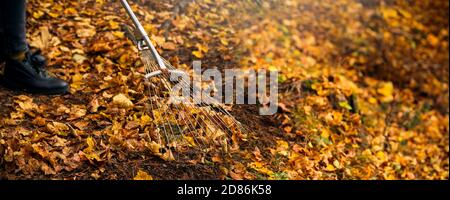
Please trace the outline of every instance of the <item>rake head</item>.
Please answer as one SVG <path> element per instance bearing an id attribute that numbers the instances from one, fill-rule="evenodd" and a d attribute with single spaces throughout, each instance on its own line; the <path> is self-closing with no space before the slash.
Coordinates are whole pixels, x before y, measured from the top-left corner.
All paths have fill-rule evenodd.
<path id="1" fill-rule="evenodd" d="M 189 149 L 194 149 L 202 153 L 219 153 L 219 155 L 223 155 L 233 148 L 238 148 L 238 138 L 245 138 L 248 130 L 230 114 L 226 107 L 210 97 L 206 103 L 200 99 L 201 95 L 197 95 L 192 91 L 201 91 L 200 86 L 193 86 L 189 83 L 191 79 L 189 74 L 172 66 L 168 61 L 159 56 L 147 35 L 128 4 L 126 0 L 122 0 L 122 4 L 127 11 L 134 23 L 134 28 L 127 25 L 122 25 L 122 29 L 130 40 L 136 45 L 145 68 L 145 76 L 143 76 L 147 92 L 146 107 L 146 111 L 152 119 L 152 131 L 148 135 L 149 144 L 156 154 L 167 160 L 177 159 L 174 155 L 173 151 L 180 153 Z M 180 91 L 190 91 L 188 95 L 185 94 L 180 96 Z M 182 79 L 175 79 L 172 77 L 182 77 Z"/>
<path id="2" fill-rule="evenodd" d="M 207 104 L 202 102 L 193 94 L 186 96 L 178 96 L 178 91 L 174 91 L 175 85 L 182 86 L 180 91 L 185 90 L 193 91 L 193 86 L 191 86 L 183 80 L 179 81 L 174 81 L 170 77 L 171 74 L 178 73 L 187 74 L 179 70 L 174 69 L 169 63 L 164 61 L 168 69 L 165 73 L 157 69 L 157 64 L 146 51 L 141 51 L 141 58 L 148 72 L 148 76 L 144 76 L 148 99 L 148 104 L 147 111 L 152 118 L 155 128 L 154 135 L 150 136 L 151 140 L 156 142 L 162 149 L 182 151 L 187 147 L 196 149 L 206 153 L 219 149 L 222 153 L 227 152 L 231 148 L 237 148 L 238 138 L 245 137 L 245 129 L 229 112 L 223 105 L 216 103 Z"/>

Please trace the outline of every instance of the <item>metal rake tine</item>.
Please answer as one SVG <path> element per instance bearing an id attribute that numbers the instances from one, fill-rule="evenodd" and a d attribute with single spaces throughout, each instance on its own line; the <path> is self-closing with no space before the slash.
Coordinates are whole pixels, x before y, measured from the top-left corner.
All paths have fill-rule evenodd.
<path id="1" fill-rule="evenodd" d="M 155 118 L 154 113 L 150 111 L 153 110 L 154 110 L 154 108 L 151 96 L 149 98 L 151 109 L 151 110 L 146 111 L 149 112 L 152 116 L 154 120 Z M 148 93 L 150 94 L 150 89 L 149 87 L 151 86 L 147 86 Z M 158 137 L 158 141 L 160 144 L 161 140 L 160 137 Z M 151 142 L 151 137 L 150 140 L 149 142 Z M 149 80 L 144 80 L 147 81 Z"/>
<path id="2" fill-rule="evenodd" d="M 187 117 L 190 122 L 191 123 L 187 123 L 186 120 L 187 119 L 183 119 L 187 125 L 188 129 L 193 133 L 195 134 L 197 132 L 189 125 L 192 124 L 192 123 L 189 118 L 190 117 Z M 199 145 L 203 150 L 205 147 L 203 142 L 198 142 L 197 138 L 195 137 L 193 137 L 194 141 L 195 139 L 198 146 Z M 167 88 L 172 88 L 166 84 L 169 84 L 167 83 L 168 81 L 164 79 L 160 80 L 164 85 L 165 83 Z M 178 129 L 182 131 L 182 136 L 186 135 L 183 133 L 184 131 L 177 122 L 176 124 L 178 128 Z M 152 61 L 150 65 L 154 71 L 156 67 Z M 168 105 L 168 108 L 173 112 L 171 113 L 175 113 L 172 108 Z M 186 143 L 190 144 L 189 143 L 186 138 L 182 137 L 186 142 Z M 179 107 L 177 108 L 180 110 L 182 110 Z"/>
<path id="3" fill-rule="evenodd" d="M 170 142 L 168 135 L 168 132 L 164 124 L 162 126 L 164 135 L 166 142 L 167 143 L 163 145 L 168 147 Z M 157 96 L 157 94 L 156 90 L 152 87 L 149 87 L 149 91 L 150 89 L 151 88 L 151 91 L 149 93 L 150 95 L 154 94 L 154 96 Z M 146 60 L 149 58 L 143 58 L 145 64 L 149 67 L 151 64 L 151 60 Z M 159 105 L 157 101 L 155 104 L 156 104 L 157 110 L 163 110 L 162 106 Z M 173 131 L 169 125 L 170 130 L 172 133 L 173 135 Z M 163 121 L 165 121 L 164 119 Z M 152 112 L 153 114 L 153 111 Z M 165 114 L 165 111 L 164 112 Z"/>
<path id="4" fill-rule="evenodd" d="M 222 113 L 223 112 L 227 114 L 231 119 L 232 117 L 233 122 L 239 126 L 240 127 L 244 129 L 246 129 L 247 132 L 250 132 L 250 130 L 249 130 L 245 127 L 237 120 L 232 115 L 220 105 L 218 105 L 219 111 L 220 109 Z M 168 61 L 163 58 L 162 58 L 165 63 L 166 66 L 170 69 L 177 69 L 171 65 Z M 192 85 L 190 89 L 194 89 L 192 87 Z M 210 97 L 208 96 L 208 98 L 212 98 Z"/>
<path id="5" fill-rule="evenodd" d="M 196 107 L 195 108 L 200 110 L 200 111 L 204 113 L 202 114 L 206 117 L 209 118 L 209 119 L 212 124 L 216 124 L 219 123 L 215 120 L 210 118 L 212 117 L 207 113 L 202 110 L 202 108 Z M 167 74 L 162 74 L 165 79 L 168 80 L 170 80 Z M 170 90 L 171 90 L 171 86 L 168 84 L 166 87 Z M 213 132 L 215 131 L 213 130 L 209 127 L 208 127 L 212 133 Z M 209 124 L 204 121 L 205 120 L 201 118 L 204 123 L 207 124 Z M 224 129 L 222 126 L 220 129 Z M 170 81 L 166 81 L 168 82 Z"/>
<path id="6" fill-rule="evenodd" d="M 169 137 L 169 132 L 168 132 L 165 124 L 168 124 L 168 127 L 170 131 L 170 134 L 171 132 L 173 136 L 174 134 L 172 127 L 170 125 L 170 119 L 165 117 L 167 116 L 166 109 L 163 108 L 163 106 L 160 106 L 160 108 L 162 111 L 163 115 L 161 117 L 163 118 L 163 122 L 162 127 L 165 129 L 164 136 L 166 139 L 166 141 L 165 146 L 168 151 L 172 151 L 171 150 L 171 146 L 170 148 L 171 143 L 171 139 Z M 169 153 L 173 155 L 173 154 L 174 153 L 170 152 Z"/>
<path id="7" fill-rule="evenodd" d="M 203 111 L 203 108 L 199 107 L 191 106 L 193 107 L 196 109 L 200 110 L 205 118 L 208 118 L 205 120 L 204 118 L 200 117 L 199 117 L 202 122 L 203 120 L 204 127 L 202 124 L 201 126 L 205 133 L 207 133 L 209 132 L 205 129 L 209 129 L 211 133 L 213 133 L 218 130 L 224 131 L 228 136 L 230 134 L 227 132 L 232 130 L 228 130 L 222 126 L 220 127 L 211 128 L 211 126 L 214 126 L 221 123 L 215 120 L 217 119 L 212 118 L 207 112 Z M 214 144 L 214 140 L 211 138 L 210 140 L 212 144 Z M 187 106 L 184 104 L 183 104 L 183 105 Z M 208 122 L 209 120 L 209 124 Z M 232 133 L 231 131 L 230 133 Z M 167 79 L 167 76 L 166 77 Z"/>
<path id="8" fill-rule="evenodd" d="M 217 114 L 211 114 L 215 112 L 214 110 L 209 107 L 211 106 L 203 103 L 201 104 L 206 106 L 204 107 L 197 107 L 190 105 L 201 111 L 203 115 L 206 119 L 200 117 L 200 120 L 206 125 L 204 126 L 200 124 L 205 133 L 208 133 L 207 129 L 212 133 L 218 130 L 224 131 L 224 133 L 230 137 L 230 138 L 224 140 L 230 142 L 234 140 L 230 140 L 233 136 L 233 130 L 232 130 L 228 127 L 228 123 L 227 123 Z M 188 84 L 184 80 L 183 79 L 182 83 L 186 88 Z M 168 80 L 170 80 L 168 76 L 168 74 L 161 74 Z M 169 85 L 165 87 L 169 90 L 171 90 L 171 87 L 169 83 Z M 211 138 L 210 140 L 213 145 L 215 143 Z M 169 67 L 173 68 L 169 62 L 168 64 Z M 195 97 L 191 95 L 191 98 L 195 99 Z M 208 112 L 205 108 L 209 108 Z M 232 119 L 232 123 L 237 124 L 233 121 Z M 155 70 L 156 66 L 152 69 Z M 221 140 L 220 144 L 223 141 Z"/>
<path id="9" fill-rule="evenodd" d="M 228 127 L 227 123 L 223 121 L 220 117 L 213 114 L 210 114 L 210 112 L 214 112 L 215 111 L 211 110 L 206 111 L 207 106 L 205 107 L 199 107 L 191 105 L 190 106 L 194 107 L 202 112 L 203 116 L 207 117 L 206 118 L 206 120 L 202 118 L 201 119 L 208 129 L 212 132 L 219 130 L 223 131 L 228 137 L 233 137 L 233 131 L 229 128 Z M 225 140 L 229 141 L 231 140 L 227 139 Z M 193 96 L 190 97 L 194 98 Z M 215 128 L 210 128 L 213 127 Z"/>
<path id="10" fill-rule="evenodd" d="M 156 97 L 157 95 L 156 93 L 152 94 L 151 85 L 150 85 L 151 83 L 152 85 L 151 80 L 145 79 L 147 80 L 143 80 L 148 83 L 148 85 L 143 85 L 146 86 L 147 92 L 149 94 L 149 98 L 148 96 L 150 102 L 151 110 L 148 110 L 149 114 L 150 112 L 153 118 L 153 122 L 156 119 L 155 115 L 153 111 L 153 110 L 157 110 L 154 107 L 153 101 L 153 97 Z M 158 143 L 161 145 L 163 145 L 161 140 L 161 136 L 158 132 Z M 142 59 L 145 66 L 148 61 Z M 149 72 L 149 69 L 145 68 L 145 71 L 148 72 Z M 156 101 L 155 103 L 157 108 L 159 109 L 157 103 L 156 105 Z M 155 123 L 153 124 L 157 127 L 158 125 Z M 165 131 L 164 129 L 163 131 Z"/>
<path id="11" fill-rule="evenodd" d="M 175 119 L 176 123 L 175 123 L 178 128 L 181 132 L 181 134 L 182 136 L 186 135 L 184 133 L 184 131 L 180 126 L 177 119 Z M 176 113 L 171 107 L 170 105 L 167 105 L 168 109 L 173 113 Z M 163 79 L 164 80 L 161 80 L 163 83 L 167 85 L 167 81 Z M 189 124 L 190 123 L 186 123 L 188 127 L 188 129 L 191 129 L 191 131 L 194 131 L 190 128 Z M 183 137 L 181 137 L 187 142 L 190 142 Z M 186 122 L 186 121 L 184 118 L 183 120 Z M 181 109 L 177 109 L 180 110 L 181 112 Z"/>
<path id="12" fill-rule="evenodd" d="M 188 125 L 192 124 L 192 122 L 189 123 L 186 123 L 189 129 L 190 129 L 192 133 L 196 133 L 196 131 L 192 129 L 194 128 L 195 130 L 195 127 L 191 128 L 192 127 Z M 158 67 L 154 66 L 155 65 L 154 62 L 151 62 L 150 67 L 151 67 L 153 71 L 154 70 Z M 199 145 L 204 148 L 201 143 L 203 143 L 204 146 L 205 144 L 203 142 L 199 143 L 201 142 L 197 142 L 198 144 Z M 169 91 L 171 87 L 166 85 L 167 88 L 169 88 Z M 167 81 L 166 83 L 163 79 L 162 82 L 167 84 Z M 198 140 L 195 138 L 194 136 L 194 140 Z M 146 55 L 147 57 L 148 59 L 148 55 Z M 189 122 L 190 120 L 188 116 Z"/>
<path id="13" fill-rule="evenodd" d="M 168 81 L 167 80 L 166 81 L 164 81 L 166 84 L 169 84 L 167 83 Z M 179 107 L 178 108 L 180 108 L 178 104 L 174 104 Z M 201 126 L 201 128 L 203 128 L 204 129 L 204 127 Z M 170 86 L 167 86 L 167 87 L 170 87 Z M 204 130 L 206 132 L 206 130 Z M 200 141 L 202 141 L 201 139 Z M 195 131 L 194 131 L 195 134 Z M 194 139 L 195 139 L 195 136 Z M 188 118 L 189 119 L 189 118 Z M 190 121 L 190 120 L 189 120 Z M 203 142 L 202 143 L 203 143 Z"/>
<path id="14" fill-rule="evenodd" d="M 203 112 L 204 109 L 206 109 L 206 107 L 210 107 L 211 106 L 199 100 L 200 104 L 204 106 L 202 107 L 198 107 L 198 109 L 202 111 L 206 117 L 207 116 L 213 123 L 217 124 L 222 127 L 220 129 L 224 130 L 230 136 L 232 136 L 233 132 L 228 126 L 226 122 L 225 121 L 221 119 L 221 117 L 216 114 L 211 114 L 206 111 Z M 195 102 L 195 97 L 192 93 L 190 97 L 194 99 Z M 190 85 L 185 82 L 183 82 L 184 86 Z M 210 112 L 214 112 L 211 108 Z M 192 89 L 192 86 L 190 86 L 190 89 Z M 168 66 L 170 66 L 169 64 Z"/>

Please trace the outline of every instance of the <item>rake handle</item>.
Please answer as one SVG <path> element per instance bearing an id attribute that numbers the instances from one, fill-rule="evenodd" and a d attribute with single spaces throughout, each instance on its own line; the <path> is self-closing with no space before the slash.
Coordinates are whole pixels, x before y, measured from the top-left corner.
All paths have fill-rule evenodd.
<path id="1" fill-rule="evenodd" d="M 146 44 L 150 49 L 152 55 L 157 62 L 158 65 L 161 70 L 163 70 L 167 69 L 161 57 L 152 43 L 149 37 L 141 23 L 140 23 L 138 19 L 131 8 L 127 0 L 121 0 L 121 3 L 124 8 L 131 19 L 135 27 L 141 35 L 143 39 Z"/>

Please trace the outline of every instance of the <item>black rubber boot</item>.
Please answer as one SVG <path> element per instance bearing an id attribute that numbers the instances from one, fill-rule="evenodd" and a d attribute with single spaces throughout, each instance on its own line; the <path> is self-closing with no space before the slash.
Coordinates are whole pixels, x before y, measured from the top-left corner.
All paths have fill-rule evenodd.
<path id="1" fill-rule="evenodd" d="M 63 80 L 53 77 L 49 76 L 45 69 L 46 63 L 46 59 L 41 55 L 39 51 L 32 53 L 30 51 L 26 53 L 26 57 L 24 61 L 19 61 L 7 58 L 5 62 L 4 74 L 0 79 L 0 83 L 7 88 L 13 90 L 19 91 L 23 91 L 35 94 L 51 95 L 55 95 L 67 93 L 69 88 L 69 84 Z"/>

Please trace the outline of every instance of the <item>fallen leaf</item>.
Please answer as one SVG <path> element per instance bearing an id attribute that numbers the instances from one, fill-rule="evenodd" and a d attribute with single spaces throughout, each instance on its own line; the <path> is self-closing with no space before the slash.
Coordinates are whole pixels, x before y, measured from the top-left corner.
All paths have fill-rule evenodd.
<path id="1" fill-rule="evenodd" d="M 132 101 L 127 98 L 129 97 L 127 97 L 123 94 L 119 94 L 113 97 L 113 104 L 120 107 L 125 108 L 129 108 L 133 106 L 133 105 Z"/>
<path id="2" fill-rule="evenodd" d="M 54 121 L 50 123 L 49 124 L 48 122 L 46 127 L 49 132 L 58 135 L 63 136 L 67 136 L 68 134 L 69 128 L 66 124 L 59 122 Z"/>
<path id="3" fill-rule="evenodd" d="M 133 179 L 136 180 L 153 180 L 153 177 L 144 171 L 140 170 L 139 169 L 136 175 Z"/>

